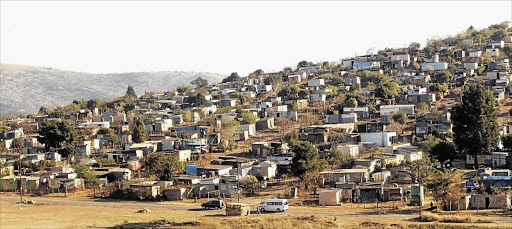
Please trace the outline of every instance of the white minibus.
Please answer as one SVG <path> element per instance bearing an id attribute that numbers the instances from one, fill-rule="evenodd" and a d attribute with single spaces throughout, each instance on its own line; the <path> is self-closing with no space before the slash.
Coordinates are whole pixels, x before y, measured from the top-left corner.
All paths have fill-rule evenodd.
<path id="1" fill-rule="evenodd" d="M 287 210 L 288 210 L 288 201 L 285 199 L 267 199 L 259 204 L 258 208 L 261 212 L 272 211 L 277 212 L 281 212 Z"/>

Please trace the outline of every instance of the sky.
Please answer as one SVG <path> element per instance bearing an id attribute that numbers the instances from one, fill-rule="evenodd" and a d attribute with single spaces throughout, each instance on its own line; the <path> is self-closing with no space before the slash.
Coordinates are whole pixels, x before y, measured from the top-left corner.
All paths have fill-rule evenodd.
<path id="1" fill-rule="evenodd" d="M 265 1 L 156 1 L 152 2 L 132 1 L 74 1 L 70 2 L 58 1 L 51 2 L 41 1 L 2 1 L 0 3 L 0 63 L 50 67 L 90 73 L 111 73 L 153 71 L 190 71 L 226 74 L 234 72 L 244 75 L 261 68 L 266 72 L 277 71 L 305 60 L 314 62 L 327 61 L 338 61 L 342 58 L 366 54 L 371 47 L 376 50 L 388 47 L 404 47 L 415 41 L 423 44 L 434 36 L 454 35 L 472 25 L 478 29 L 512 19 L 512 1 L 414 1 Z"/>

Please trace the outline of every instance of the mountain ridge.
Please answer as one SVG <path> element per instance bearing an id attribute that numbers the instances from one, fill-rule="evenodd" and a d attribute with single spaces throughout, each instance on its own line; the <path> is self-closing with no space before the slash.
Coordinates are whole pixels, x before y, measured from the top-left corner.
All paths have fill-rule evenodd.
<path id="1" fill-rule="evenodd" d="M 138 96 L 146 91 L 162 91 L 173 90 L 178 86 L 189 83 L 193 80 L 199 77 L 207 79 L 209 83 L 215 83 L 220 81 L 225 75 L 215 73 L 199 72 L 169 71 L 143 72 L 109 73 L 91 73 L 70 71 L 49 67 L 42 67 L 14 64 L 2 64 L 1 63 L 0 71 L 0 115 L 14 115 L 30 113 L 36 113 L 41 106 L 51 108 L 66 105 L 70 103 L 74 100 L 87 99 L 111 99 L 125 95 L 128 85 L 131 85 L 135 90 Z"/>

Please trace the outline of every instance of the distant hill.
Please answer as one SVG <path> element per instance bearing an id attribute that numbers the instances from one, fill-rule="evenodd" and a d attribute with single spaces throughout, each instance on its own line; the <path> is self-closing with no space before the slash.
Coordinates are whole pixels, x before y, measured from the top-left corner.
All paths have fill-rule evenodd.
<path id="1" fill-rule="evenodd" d="M 94 74 L 79 72 L 75 72 L 51 68 L 26 66 L 22 65 L 1 64 L 0 73 L 0 115 L 7 115 L 23 113 L 36 113 L 41 106 L 52 108 L 61 105 L 66 105 L 70 103 L 74 100 L 98 98 L 99 99 L 111 99 L 125 95 L 128 85 L 132 85 L 139 96 L 146 91 L 151 92 L 174 90 L 178 85 L 188 84 L 193 80 L 199 77 L 207 79 L 209 83 L 216 83 L 226 76 L 220 74 L 210 73 L 184 72 L 172 72 L 168 71 L 156 72 L 141 72 L 110 74 Z"/>

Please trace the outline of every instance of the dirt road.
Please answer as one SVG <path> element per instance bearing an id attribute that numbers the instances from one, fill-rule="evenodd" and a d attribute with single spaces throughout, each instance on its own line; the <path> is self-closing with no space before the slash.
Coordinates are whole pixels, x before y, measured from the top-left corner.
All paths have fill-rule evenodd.
<path id="1" fill-rule="evenodd" d="M 112 208 L 126 208 L 139 209 L 143 208 L 179 211 L 187 212 L 196 216 L 210 216 L 223 215 L 225 211 L 223 210 L 204 210 L 200 208 L 200 204 L 198 201 L 197 206 L 195 206 L 189 203 L 171 202 L 167 201 L 159 202 L 137 201 L 122 201 L 106 199 L 71 200 L 51 197 L 28 197 L 28 199 L 36 200 L 39 203 L 43 204 L 60 205 L 83 206 L 109 207 Z M 418 216 L 415 214 L 380 214 L 373 212 L 352 212 L 330 211 L 322 211 L 317 208 L 299 207 L 290 207 L 291 209 L 284 214 L 293 215 L 313 215 L 313 214 L 321 216 L 337 216 L 366 217 L 386 219 L 387 218 L 392 219 L 409 220 Z M 480 219 L 489 219 L 497 222 L 512 223 L 512 217 L 491 216 L 471 216 Z M 6 201 L 14 203 L 20 200 L 18 196 L 0 196 L 0 201 Z"/>

